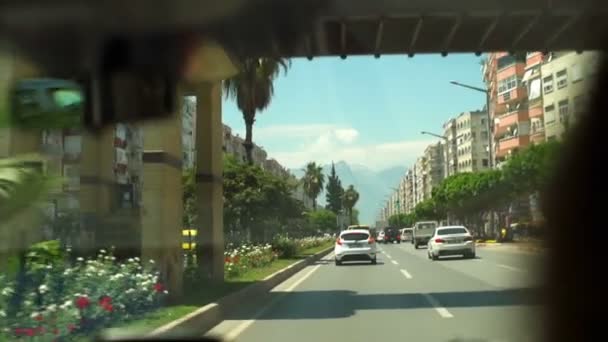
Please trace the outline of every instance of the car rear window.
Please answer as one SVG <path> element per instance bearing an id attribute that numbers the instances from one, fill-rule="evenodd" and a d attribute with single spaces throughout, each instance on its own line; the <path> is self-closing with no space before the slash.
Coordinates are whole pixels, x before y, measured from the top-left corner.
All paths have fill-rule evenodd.
<path id="1" fill-rule="evenodd" d="M 465 234 L 467 233 L 466 229 L 462 228 L 448 228 L 444 229 L 441 229 L 437 231 L 437 235 L 442 235 L 461 234 Z"/>
<path id="2" fill-rule="evenodd" d="M 363 233 L 349 233 L 347 234 L 343 234 L 341 237 L 343 240 L 348 241 L 367 240 L 369 238 L 369 234 Z"/>

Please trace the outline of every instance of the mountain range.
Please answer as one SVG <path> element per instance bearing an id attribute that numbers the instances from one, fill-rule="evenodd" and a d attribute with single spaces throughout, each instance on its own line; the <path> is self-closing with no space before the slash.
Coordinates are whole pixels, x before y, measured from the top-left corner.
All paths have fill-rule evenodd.
<path id="1" fill-rule="evenodd" d="M 374 224 L 379 210 L 383 206 L 386 197 L 394 191 L 391 189 L 396 187 L 406 170 L 405 166 L 399 166 L 377 171 L 372 170 L 366 166 L 356 164 L 350 165 L 344 161 L 340 161 L 335 164 L 336 173 L 341 181 L 342 185 L 345 189 L 352 184 L 359 193 L 360 197 L 358 202 L 355 207 L 359 210 L 359 222 L 366 224 Z M 301 169 L 291 169 L 290 172 L 299 178 L 304 175 L 304 165 Z M 331 170 L 331 164 L 323 165 L 323 170 L 326 182 Z M 325 189 L 317 199 L 319 206 L 325 206 Z"/>

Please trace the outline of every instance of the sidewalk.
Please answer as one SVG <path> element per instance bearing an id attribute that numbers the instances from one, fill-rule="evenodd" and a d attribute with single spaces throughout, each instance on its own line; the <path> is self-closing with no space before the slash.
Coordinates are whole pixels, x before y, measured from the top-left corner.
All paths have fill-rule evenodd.
<path id="1" fill-rule="evenodd" d="M 546 251 L 546 247 L 539 242 L 511 242 L 501 243 L 495 242 L 488 241 L 484 242 L 480 242 L 475 245 L 478 247 L 495 247 L 499 250 L 512 251 L 517 251 L 533 253 L 542 253 Z"/>

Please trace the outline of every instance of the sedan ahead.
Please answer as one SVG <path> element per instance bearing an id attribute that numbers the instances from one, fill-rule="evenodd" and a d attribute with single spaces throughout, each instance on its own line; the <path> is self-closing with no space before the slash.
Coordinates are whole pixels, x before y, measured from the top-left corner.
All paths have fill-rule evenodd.
<path id="1" fill-rule="evenodd" d="M 446 226 L 444 227 L 438 227 L 429 241 L 428 244 L 427 254 L 429 259 L 436 260 L 441 256 L 461 255 L 467 258 L 475 258 L 475 243 L 473 238 L 469 231 L 463 226 Z"/>

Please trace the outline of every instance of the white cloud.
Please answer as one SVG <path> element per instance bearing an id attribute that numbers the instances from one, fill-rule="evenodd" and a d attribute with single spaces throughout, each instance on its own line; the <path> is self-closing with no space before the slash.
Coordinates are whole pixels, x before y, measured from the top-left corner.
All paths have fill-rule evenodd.
<path id="1" fill-rule="evenodd" d="M 274 126 L 266 127 L 257 131 L 257 140 L 265 146 L 270 156 L 276 159 L 285 166 L 291 168 L 298 168 L 310 161 L 315 161 L 321 163 L 343 160 L 351 164 L 362 164 L 372 169 L 378 170 L 393 166 L 411 165 L 434 140 L 404 140 L 373 144 L 356 144 L 359 134 L 358 130 L 352 128 L 336 127 L 329 125 L 306 125 L 304 126 Z M 289 140 L 291 146 L 287 147 L 285 143 L 273 144 L 269 141 L 280 138 Z"/>

